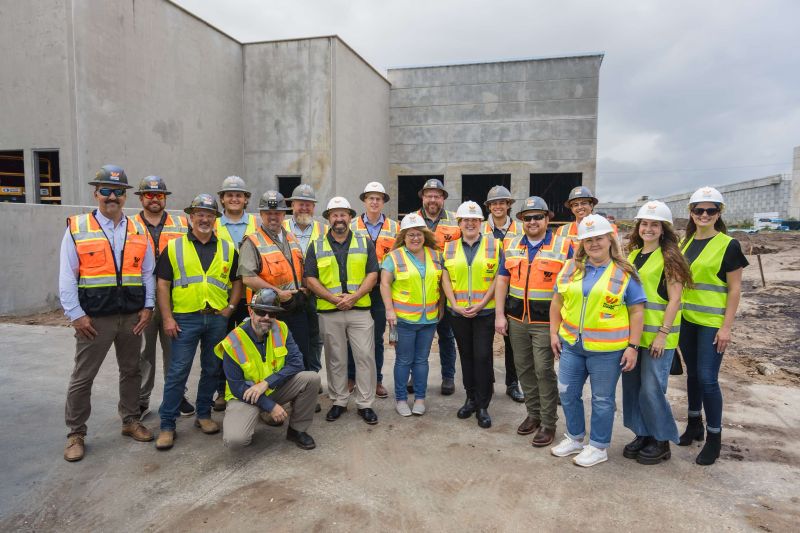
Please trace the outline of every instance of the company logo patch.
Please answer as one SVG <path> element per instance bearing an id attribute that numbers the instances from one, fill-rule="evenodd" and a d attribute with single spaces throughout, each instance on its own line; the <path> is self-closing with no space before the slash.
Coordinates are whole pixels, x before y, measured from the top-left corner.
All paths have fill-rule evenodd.
<path id="1" fill-rule="evenodd" d="M 594 221 L 592 220 L 588 220 L 584 222 L 584 223 L 587 228 L 592 228 L 594 225 Z"/>
<path id="2" fill-rule="evenodd" d="M 133 259 L 133 265 L 134 267 L 138 267 L 141 259 L 140 257 L 136 257 L 136 255 Z"/>
<path id="3" fill-rule="evenodd" d="M 575 187 L 571 192 L 572 195 L 576 195 L 580 193 L 581 193 L 581 187 Z"/>
<path id="4" fill-rule="evenodd" d="M 606 296 L 605 299 L 606 303 L 614 305 L 618 303 L 620 298 L 611 296 Z"/>

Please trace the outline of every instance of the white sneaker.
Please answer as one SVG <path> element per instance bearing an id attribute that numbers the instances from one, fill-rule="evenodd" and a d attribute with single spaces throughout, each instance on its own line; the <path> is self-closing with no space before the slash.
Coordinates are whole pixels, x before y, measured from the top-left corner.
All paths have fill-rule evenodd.
<path id="1" fill-rule="evenodd" d="M 399 415 L 406 417 L 411 416 L 412 412 L 408 405 L 405 401 L 396 401 L 396 410 Z"/>
<path id="2" fill-rule="evenodd" d="M 563 440 L 556 446 L 551 448 L 551 454 L 558 457 L 565 457 L 577 453 L 581 453 L 584 448 L 583 442 L 571 438 L 565 434 L 565 439 Z"/>
<path id="3" fill-rule="evenodd" d="M 573 462 L 577 465 L 584 467 L 590 467 L 602 462 L 608 461 L 607 450 L 605 449 L 600 449 L 588 444 L 580 454 L 573 458 Z"/>
<path id="4" fill-rule="evenodd" d="M 413 415 L 421 416 L 425 414 L 426 409 L 424 401 L 418 400 L 414 402 L 413 407 L 411 411 Z"/>

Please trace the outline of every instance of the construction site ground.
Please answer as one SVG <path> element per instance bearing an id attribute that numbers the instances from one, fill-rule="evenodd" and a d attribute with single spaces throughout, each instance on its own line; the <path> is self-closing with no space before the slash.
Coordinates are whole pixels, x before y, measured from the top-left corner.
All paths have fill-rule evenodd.
<path id="1" fill-rule="evenodd" d="M 321 395 L 322 410 L 309 431 L 318 443 L 314 451 L 302 451 L 284 439 L 285 429 L 258 425 L 252 446 L 236 452 L 223 448 L 221 434 L 206 436 L 193 427 L 191 419 L 179 419 L 176 447 L 167 453 L 122 436 L 116 411 L 118 374 L 112 349 L 94 385 L 85 459 L 71 464 L 61 458 L 66 434 L 63 419 L 65 393 L 74 356 L 74 336 L 60 311 L 31 317 L 0 318 L 0 333 L 5 344 L 0 381 L 6 402 L 5 416 L 0 419 L 0 447 L 3 451 L 3 481 L 0 485 L 0 531 L 215 531 L 268 529 L 282 531 L 352 531 L 356 530 L 487 531 L 796 531 L 800 520 L 800 361 L 798 352 L 800 277 L 800 235 L 795 233 L 737 234 L 745 253 L 760 252 L 767 286 L 763 288 L 756 255 L 748 255 L 751 265 L 745 271 L 742 301 L 731 345 L 724 357 L 721 379 L 725 401 L 722 458 L 710 468 L 693 463 L 701 445 L 672 448 L 672 459 L 658 466 L 643 466 L 622 457 L 622 448 L 633 436 L 622 424 L 621 389 L 608 462 L 586 470 L 530 445 L 530 439 L 514 432 L 526 410 L 506 397 L 500 339 L 495 339 L 496 394 L 490 407 L 494 425 L 488 430 L 479 429 L 474 418 L 460 421 L 454 414 L 465 398 L 458 373 L 456 394 L 447 398 L 439 393 L 440 367 L 436 350 L 432 353 L 426 415 L 403 419 L 394 412 L 392 397 L 375 402 L 380 424 L 368 427 L 357 415 L 352 401 L 347 413 L 333 424 L 323 420 L 331 401 Z M 672 376 L 668 393 L 679 427 L 686 421 L 685 376 Z M 394 352 L 388 348 L 384 365 L 385 383 L 392 392 Z M 198 375 L 196 365 L 188 388 L 193 399 Z M 157 385 L 151 404 L 156 409 L 160 403 L 161 391 Z M 155 431 L 159 424 L 153 413 L 144 422 Z M 565 431 L 561 411 L 557 434 Z M 584 392 L 588 415 L 589 385 Z M 164 384 L 159 367 L 156 384 Z"/>

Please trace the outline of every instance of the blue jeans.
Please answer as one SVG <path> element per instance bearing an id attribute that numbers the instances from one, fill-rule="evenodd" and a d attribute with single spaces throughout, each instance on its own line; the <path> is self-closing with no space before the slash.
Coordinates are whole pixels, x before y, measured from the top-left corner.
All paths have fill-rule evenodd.
<path id="1" fill-rule="evenodd" d="M 372 290 L 370 295 L 371 299 L 371 306 L 370 310 L 371 316 L 374 322 L 374 333 L 375 355 L 377 382 L 382 383 L 383 379 L 382 368 L 384 360 L 384 344 L 383 339 L 386 327 L 386 310 L 378 287 Z M 354 381 L 356 371 L 352 351 L 348 342 L 348 379 Z"/>
<path id="2" fill-rule="evenodd" d="M 450 317 L 446 311 L 437 325 L 436 331 L 439 337 L 438 341 L 440 358 L 442 379 L 455 379 L 456 350 L 455 338 L 450 323 Z"/>
<path id="3" fill-rule="evenodd" d="M 412 372 L 413 378 L 414 392 L 416 399 L 424 399 L 426 394 L 429 365 L 428 360 L 431 346 L 436 329 L 436 324 L 416 324 L 398 321 L 397 326 L 398 340 L 395 348 L 396 358 L 394 370 L 395 396 L 397 401 L 407 401 L 407 392 L 406 385 L 409 378 L 409 373 Z"/>
<path id="4" fill-rule="evenodd" d="M 174 317 L 181 331 L 172 341 L 172 355 L 165 382 L 163 399 L 159 412 L 162 430 L 174 430 L 186 383 L 189 376 L 198 344 L 201 348 L 200 357 L 201 371 L 196 400 L 197 419 L 210 418 L 213 397 L 222 369 L 221 361 L 214 353 L 214 348 L 227 334 L 227 320 L 223 315 L 192 313 L 176 313 Z"/>
<path id="5" fill-rule="evenodd" d="M 650 436 L 659 441 L 669 441 L 678 442 L 678 431 L 666 393 L 671 365 L 676 349 L 666 349 L 660 358 L 653 358 L 648 348 L 640 348 L 637 366 L 631 371 L 622 373 L 623 407 L 623 424 L 638 436 Z"/>
<path id="6" fill-rule="evenodd" d="M 688 412 L 689 416 L 700 416 L 703 409 L 705 412 L 708 431 L 718 433 L 721 429 L 723 399 L 718 379 L 723 354 L 718 353 L 713 342 L 718 328 L 703 326 L 682 320 L 679 343 L 686 367 L 687 379 Z"/>
<path id="7" fill-rule="evenodd" d="M 580 342 L 572 345 L 562 341 L 562 352 L 560 358 L 558 378 L 558 388 L 566 421 L 568 437 L 581 441 L 586 435 L 584 408 L 582 397 L 582 390 L 587 377 L 591 377 L 591 424 L 589 444 L 597 448 L 604 449 L 610 447 L 614 418 L 616 385 L 619 379 L 621 371 L 620 363 L 623 350 L 608 352 L 594 352 L 586 351 Z"/>

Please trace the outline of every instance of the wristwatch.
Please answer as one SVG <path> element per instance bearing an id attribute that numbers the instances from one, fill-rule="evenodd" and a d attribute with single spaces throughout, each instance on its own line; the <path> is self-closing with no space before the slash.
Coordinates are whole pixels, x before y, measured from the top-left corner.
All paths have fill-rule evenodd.
<path id="1" fill-rule="evenodd" d="M 631 343 L 629 343 L 628 346 L 629 347 L 634 349 L 637 350 L 640 348 L 640 345 L 635 344 Z"/>
<path id="2" fill-rule="evenodd" d="M 227 308 L 228 307 L 231 311 L 232 309 L 232 311 L 236 309 L 236 306 L 232 304 L 228 304 Z"/>
<path id="3" fill-rule="evenodd" d="M 154 309 L 154 307 L 152 306 L 146 306 L 143 308 L 151 311 L 155 310 Z"/>

